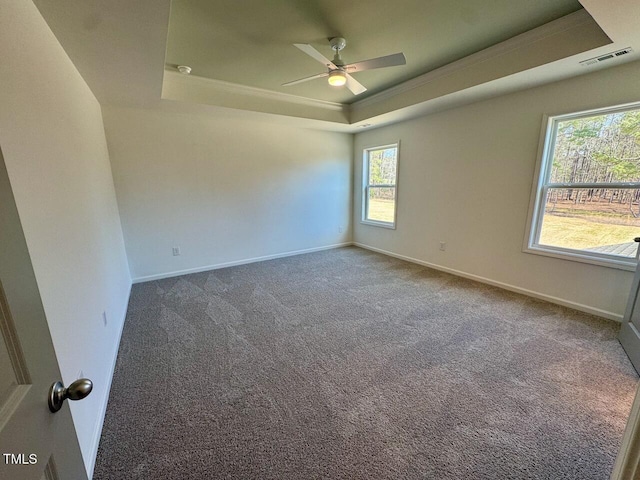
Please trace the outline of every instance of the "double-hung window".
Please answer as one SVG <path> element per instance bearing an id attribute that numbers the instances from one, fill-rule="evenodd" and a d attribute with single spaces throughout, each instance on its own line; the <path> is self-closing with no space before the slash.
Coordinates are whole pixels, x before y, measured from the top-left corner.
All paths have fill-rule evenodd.
<path id="1" fill-rule="evenodd" d="M 640 237 L 640 103 L 547 118 L 543 152 L 539 166 L 537 183 L 534 187 L 530 226 L 525 251 L 626 269 L 635 268 L 638 243 L 634 242 L 634 237 Z"/>
<path id="2" fill-rule="evenodd" d="M 390 228 L 395 228 L 396 222 L 397 194 L 398 150 L 398 143 L 365 149 L 363 157 L 363 184 L 362 223 Z"/>

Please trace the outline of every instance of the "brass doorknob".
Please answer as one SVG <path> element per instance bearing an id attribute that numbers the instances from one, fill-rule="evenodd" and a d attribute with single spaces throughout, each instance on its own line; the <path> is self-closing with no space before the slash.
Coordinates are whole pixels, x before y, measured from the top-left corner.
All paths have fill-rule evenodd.
<path id="1" fill-rule="evenodd" d="M 75 381 L 66 389 L 60 381 L 53 383 L 49 391 L 49 395 L 48 402 L 50 411 L 55 413 L 61 409 L 64 402 L 67 399 L 75 401 L 83 399 L 91 393 L 93 386 L 92 380 L 83 378 Z"/>

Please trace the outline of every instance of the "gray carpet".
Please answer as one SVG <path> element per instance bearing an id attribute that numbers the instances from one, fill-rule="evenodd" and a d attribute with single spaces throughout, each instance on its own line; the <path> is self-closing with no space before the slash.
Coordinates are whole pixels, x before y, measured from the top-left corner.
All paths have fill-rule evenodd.
<path id="1" fill-rule="evenodd" d="M 94 479 L 607 479 L 615 459 L 638 378 L 616 339 L 619 324 L 356 248 L 344 248 L 134 285 L 120 348 Z"/>

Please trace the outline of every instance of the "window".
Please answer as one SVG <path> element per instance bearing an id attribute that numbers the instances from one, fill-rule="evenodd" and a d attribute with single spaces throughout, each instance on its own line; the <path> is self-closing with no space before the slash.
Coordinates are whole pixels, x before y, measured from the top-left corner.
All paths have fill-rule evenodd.
<path id="1" fill-rule="evenodd" d="M 548 118 L 546 132 L 532 211 L 526 251 L 603 265 L 629 269 L 635 268 L 637 247 L 634 238 L 640 236 L 640 104 L 617 107 Z"/>
<path id="2" fill-rule="evenodd" d="M 397 183 L 398 153 L 398 143 L 389 145 L 365 149 L 363 161 L 363 197 L 362 222 L 368 224 L 391 228 L 395 228 L 396 218 Z"/>

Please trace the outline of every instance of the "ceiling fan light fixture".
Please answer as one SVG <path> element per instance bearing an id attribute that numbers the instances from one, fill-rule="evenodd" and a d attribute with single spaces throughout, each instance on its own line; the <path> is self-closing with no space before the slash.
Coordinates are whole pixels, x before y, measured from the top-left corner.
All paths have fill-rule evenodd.
<path id="1" fill-rule="evenodd" d="M 343 86 L 345 85 L 347 80 L 345 72 L 344 72 L 340 70 L 335 70 L 329 73 L 328 82 L 331 86 Z"/>

